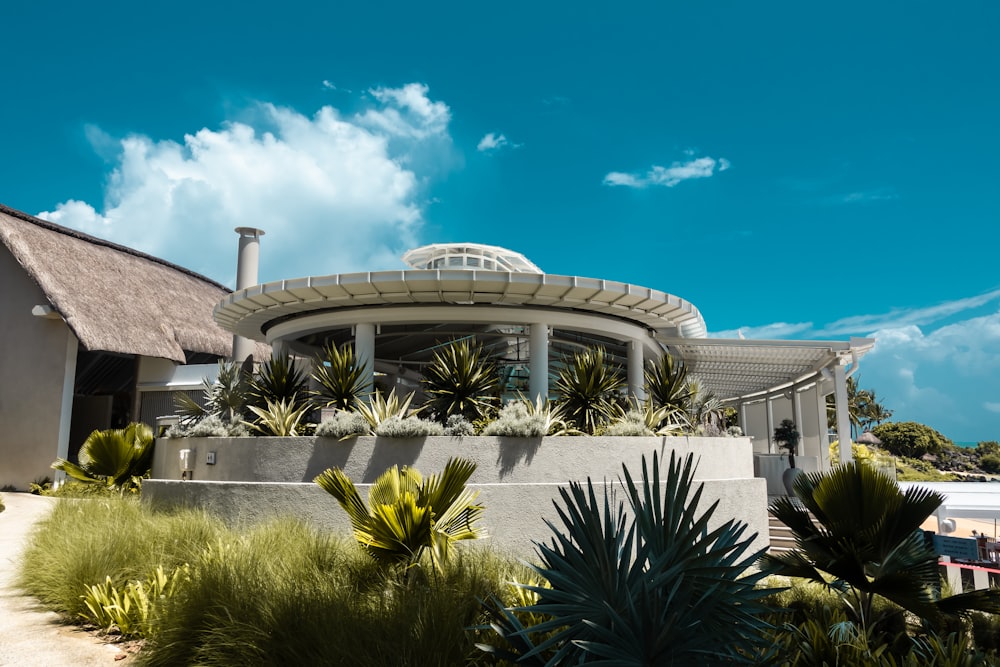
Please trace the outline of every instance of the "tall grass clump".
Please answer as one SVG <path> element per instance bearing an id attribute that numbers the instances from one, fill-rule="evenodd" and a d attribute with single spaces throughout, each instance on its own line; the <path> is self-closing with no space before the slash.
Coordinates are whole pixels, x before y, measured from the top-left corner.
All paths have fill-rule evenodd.
<path id="1" fill-rule="evenodd" d="M 37 525 L 25 553 L 17 582 L 26 593 L 35 597 L 52 610 L 75 617 L 86 611 L 82 597 L 85 587 L 104 582 L 109 575 L 115 586 L 123 587 L 131 580 L 144 580 L 159 566 L 171 570 L 183 564 L 222 534 L 221 523 L 201 512 L 191 510 L 168 514 L 152 514 L 134 498 L 109 497 L 80 500 L 66 498 L 59 501 L 48 516 Z"/>
<path id="2" fill-rule="evenodd" d="M 484 623 L 478 599 L 495 594 L 510 595 L 505 582 L 517 576 L 513 566 L 483 550 L 452 558 L 440 572 L 423 564 L 403 572 L 382 567 L 350 542 L 329 537 L 297 521 L 278 521 L 208 547 L 192 566 L 190 582 L 164 603 L 157 633 L 139 655 L 145 665 L 321 664 L 371 666 L 433 665 L 467 665 L 486 658 L 473 647 L 479 636 L 467 629 Z"/>

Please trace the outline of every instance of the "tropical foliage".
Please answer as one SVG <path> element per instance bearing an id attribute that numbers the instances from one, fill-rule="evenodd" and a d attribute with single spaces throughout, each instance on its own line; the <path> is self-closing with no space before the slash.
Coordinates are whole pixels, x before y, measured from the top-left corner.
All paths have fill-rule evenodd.
<path id="1" fill-rule="evenodd" d="M 338 348 L 332 340 L 322 349 L 322 354 L 315 359 L 313 377 L 320 387 L 314 394 L 321 406 L 334 407 L 340 410 L 349 410 L 357 406 L 368 391 L 371 380 L 365 376 L 366 371 L 365 360 L 356 358 L 353 346 L 347 345 Z"/>
<path id="2" fill-rule="evenodd" d="M 846 384 L 847 394 L 847 409 L 853 438 L 857 437 L 860 431 L 867 431 L 891 418 L 893 411 L 885 407 L 878 398 L 874 390 L 863 389 L 859 388 L 858 379 L 853 376 L 847 378 Z M 836 416 L 835 397 L 831 394 L 827 399 L 828 425 L 836 427 Z"/>
<path id="3" fill-rule="evenodd" d="M 687 413 L 691 396 L 686 369 L 681 362 L 676 360 L 669 354 L 665 354 L 656 361 L 648 360 L 644 371 L 645 387 L 646 391 L 655 406 L 673 408 L 679 413 Z"/>
<path id="4" fill-rule="evenodd" d="M 595 347 L 578 352 L 566 362 L 565 367 L 561 370 L 555 383 L 555 390 L 560 395 L 559 404 L 567 418 L 577 428 L 589 434 L 594 434 L 599 431 L 603 423 L 614 416 L 619 399 L 619 392 L 624 383 L 620 368 L 609 363 L 605 349 L 600 347 Z"/>
<path id="5" fill-rule="evenodd" d="M 78 464 L 60 458 L 52 464 L 53 468 L 64 472 L 71 477 L 85 483 L 101 484 L 123 493 L 139 491 L 141 480 L 150 474 L 153 454 L 153 433 L 148 425 L 141 423 L 131 423 L 126 428 L 92 432 L 85 441 L 78 452 Z"/>
<path id="6" fill-rule="evenodd" d="M 283 401 L 296 407 L 305 406 L 308 393 L 307 378 L 305 374 L 288 354 L 274 354 L 271 359 L 261 364 L 250 381 L 248 396 L 250 404 L 265 409 L 269 402 L 276 403 Z"/>
<path id="7" fill-rule="evenodd" d="M 882 619 L 872 615 L 876 599 L 884 598 L 921 618 L 934 621 L 975 611 L 1000 612 L 1000 591 L 979 591 L 942 597 L 937 555 L 926 543 L 919 528 L 944 500 L 940 494 L 920 487 L 911 487 L 904 492 L 890 478 L 867 465 L 853 462 L 835 468 L 831 473 L 801 474 L 793 484 L 797 501 L 782 496 L 771 503 L 770 512 L 793 530 L 797 546 L 794 551 L 763 556 L 762 563 L 767 567 L 777 568 L 782 575 L 804 578 L 828 586 L 842 594 L 852 621 L 863 632 Z"/>
<path id="8" fill-rule="evenodd" d="M 486 651 L 519 664 L 549 665 L 586 663 L 624 665 L 691 664 L 718 661 L 744 665 L 764 649 L 764 633 L 770 626 L 758 616 L 769 609 L 760 599 L 771 591 L 758 586 L 767 573 L 752 567 L 759 554 L 749 552 L 754 536 L 746 536 L 746 526 L 731 520 L 710 529 L 717 502 L 703 512 L 699 510 L 703 486 L 695 487 L 693 455 L 681 461 L 672 454 L 662 485 L 658 458 L 654 453 L 651 470 L 643 458 L 642 477 L 637 484 L 625 466 L 623 485 L 630 511 L 606 487 L 600 500 L 591 480 L 560 489 L 561 503 L 555 503 L 562 529 L 553 526 L 553 541 L 538 547 L 539 566 L 533 568 L 546 585 L 519 584 L 531 594 L 526 605 L 510 608 L 493 601 L 488 605 L 493 617 L 492 627 L 505 641 L 484 647 Z"/>
<path id="9" fill-rule="evenodd" d="M 253 429 L 265 435 L 285 437 L 289 436 L 293 437 L 299 435 L 300 425 L 304 416 L 309 409 L 309 405 L 302 405 L 297 402 L 297 397 L 294 393 L 290 398 L 277 400 L 265 399 L 266 407 L 248 406 L 249 410 L 257 416 L 257 421 L 250 425 Z"/>
<path id="10" fill-rule="evenodd" d="M 794 469 L 795 466 L 794 456 L 797 452 L 797 448 L 800 436 L 795 424 L 791 419 L 784 419 L 775 429 L 773 433 L 773 440 L 789 452 L 789 466 Z"/>
<path id="11" fill-rule="evenodd" d="M 451 458 L 441 474 L 425 478 L 414 468 L 393 466 L 376 479 L 370 491 L 368 505 L 361 497 L 352 481 L 338 468 L 328 469 L 315 478 L 315 482 L 334 497 L 350 518 L 355 537 L 361 547 L 377 561 L 386 565 L 411 567 L 417 564 L 425 552 L 429 554 L 432 565 L 438 570 L 447 562 L 454 542 L 483 537 L 486 533 L 477 525 L 484 508 L 474 503 L 478 493 L 465 487 L 476 467 L 474 463 L 460 458 Z"/>
<path id="12" fill-rule="evenodd" d="M 424 370 L 423 385 L 429 397 L 425 407 L 443 425 L 451 415 L 461 415 L 471 422 L 481 419 L 496 408 L 496 395 L 499 385 L 499 377 L 496 364 L 487 357 L 481 345 L 475 344 L 468 339 L 459 339 L 451 342 L 435 350 L 431 363 Z"/>
<path id="13" fill-rule="evenodd" d="M 238 363 L 220 359 L 216 378 L 213 382 L 205 378 L 202 385 L 204 407 L 193 399 L 185 392 L 178 392 L 175 397 L 175 405 L 183 422 L 188 423 L 213 416 L 229 424 L 239 423 L 247 416 L 246 411 L 251 373 L 249 366 L 245 368 Z"/>
<path id="14" fill-rule="evenodd" d="M 394 418 L 404 419 L 413 413 L 409 407 L 414 396 L 412 392 L 402 399 L 397 396 L 394 388 L 385 398 L 377 388 L 369 399 L 360 403 L 357 407 L 358 413 L 368 422 L 370 433 L 374 434 L 384 421 Z"/>
<path id="15" fill-rule="evenodd" d="M 875 427 L 871 432 L 882 441 L 882 447 L 890 453 L 899 456 L 914 458 L 919 458 L 926 454 L 938 454 L 954 446 L 953 442 L 929 426 L 913 422 L 891 422 Z"/>
<path id="16" fill-rule="evenodd" d="M 483 435 L 492 436 L 523 437 L 542 437 L 548 435 L 567 435 L 579 433 L 570 427 L 565 418 L 563 408 L 539 396 L 533 402 L 522 395 L 519 399 L 508 403 L 501 409 L 496 419 L 488 424 L 483 430 Z"/>

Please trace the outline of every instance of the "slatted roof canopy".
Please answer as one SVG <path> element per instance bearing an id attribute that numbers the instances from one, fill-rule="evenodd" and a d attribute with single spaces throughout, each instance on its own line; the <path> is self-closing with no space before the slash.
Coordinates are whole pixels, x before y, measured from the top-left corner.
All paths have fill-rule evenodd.
<path id="1" fill-rule="evenodd" d="M 763 394 L 773 389 L 799 382 L 820 373 L 822 369 L 834 366 L 842 359 L 853 355 L 859 358 L 873 347 L 874 339 L 854 338 L 849 342 L 837 341 L 809 341 L 660 338 L 672 354 L 681 358 L 690 374 L 702 380 L 706 387 L 722 400 Z"/>
<path id="2" fill-rule="evenodd" d="M 280 320 L 321 311 L 387 305 L 428 304 L 469 304 L 543 307 L 612 316 L 653 330 L 679 332 L 681 336 L 697 337 L 706 335 L 705 323 L 698 309 L 691 303 L 669 293 L 620 282 L 572 276 L 480 270 L 413 270 L 344 274 L 279 281 L 250 287 L 227 296 L 215 309 L 215 319 L 222 327 L 248 338 L 262 340 L 269 325 Z"/>

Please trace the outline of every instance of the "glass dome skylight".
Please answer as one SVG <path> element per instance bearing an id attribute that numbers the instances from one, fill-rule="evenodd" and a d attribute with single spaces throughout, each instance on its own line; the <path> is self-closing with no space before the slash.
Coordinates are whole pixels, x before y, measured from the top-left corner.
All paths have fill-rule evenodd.
<path id="1" fill-rule="evenodd" d="M 452 243 L 448 244 L 433 244 L 410 250 L 403 255 L 402 260 L 414 269 L 475 269 L 522 273 L 544 274 L 541 269 L 521 254 L 504 248 L 482 244 L 466 243 Z"/>

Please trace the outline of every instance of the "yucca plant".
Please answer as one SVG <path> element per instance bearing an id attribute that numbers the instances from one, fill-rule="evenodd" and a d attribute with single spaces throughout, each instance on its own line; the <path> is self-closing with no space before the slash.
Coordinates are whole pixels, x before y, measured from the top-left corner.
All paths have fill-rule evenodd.
<path id="1" fill-rule="evenodd" d="M 103 484 L 122 493 L 139 491 L 141 480 L 149 475 L 152 466 L 153 448 L 153 435 L 151 427 L 142 423 L 131 423 L 124 429 L 114 429 L 92 432 L 79 449 L 77 465 L 65 459 L 57 459 L 51 467 L 83 482 Z"/>
<path id="2" fill-rule="evenodd" d="M 404 419 L 414 413 L 409 407 L 414 395 L 411 391 L 403 400 L 397 396 L 394 388 L 385 398 L 377 388 L 367 401 L 362 401 L 356 408 L 358 413 L 363 416 L 370 426 L 370 433 L 374 435 L 379 426 L 382 422 L 394 417 Z"/>
<path id="3" fill-rule="evenodd" d="M 853 620 L 865 629 L 879 620 L 873 613 L 873 603 L 881 596 L 921 618 L 934 621 L 949 617 L 965 616 L 974 611 L 1000 613 L 1000 591 L 993 589 L 942 597 L 937 555 L 925 542 L 919 526 L 943 503 L 943 496 L 926 488 L 912 487 L 903 492 L 891 478 L 870 466 L 854 462 L 834 468 L 831 472 L 802 474 L 795 481 L 793 487 L 796 498 L 779 497 L 770 504 L 770 512 L 792 530 L 796 541 L 796 550 L 763 556 L 761 563 L 787 576 L 800 577 L 828 586 L 840 593 Z"/>
<path id="4" fill-rule="evenodd" d="M 435 350 L 431 363 L 425 368 L 422 383 L 429 397 L 425 406 L 438 421 L 445 424 L 449 416 L 459 414 L 471 422 L 479 420 L 495 408 L 499 378 L 496 364 L 488 358 L 481 345 L 473 344 L 468 338 L 453 341 Z"/>
<path id="5" fill-rule="evenodd" d="M 667 407 L 686 412 L 691 397 L 688 382 L 687 370 L 681 362 L 676 360 L 669 354 L 665 354 L 657 360 L 647 360 L 644 372 L 645 388 L 648 396 L 656 407 Z"/>
<path id="6" fill-rule="evenodd" d="M 275 401 L 267 399 L 265 408 L 254 406 L 248 407 L 258 418 L 256 422 L 250 424 L 251 428 L 263 434 L 284 437 L 293 437 L 298 436 L 301 422 L 310 406 L 297 404 L 296 396 L 294 394 L 288 399 L 282 399 Z"/>
<path id="7" fill-rule="evenodd" d="M 623 485 L 631 511 L 606 487 L 600 500 L 590 479 L 585 486 L 575 482 L 560 491 L 561 503 L 555 503 L 562 527 L 551 526 L 555 535 L 550 543 L 537 546 L 540 565 L 533 568 L 549 586 L 523 585 L 537 596 L 536 603 L 507 609 L 495 601 L 487 604 L 493 626 L 507 644 L 481 647 L 503 659 L 534 665 L 600 664 L 630 666 L 713 663 L 746 664 L 763 653 L 764 633 L 772 627 L 759 617 L 770 609 L 761 599 L 773 591 L 757 585 L 769 574 L 751 567 L 761 554 L 749 552 L 755 535 L 746 536 L 746 525 L 732 520 L 709 528 L 718 500 L 702 513 L 699 509 L 703 486 L 695 487 L 693 454 L 680 461 L 672 452 L 666 478 L 661 484 L 658 457 L 654 452 L 651 470 L 643 457 L 642 478 L 637 484 L 625 465 Z M 524 614 L 540 615 L 545 620 L 535 622 Z"/>
<path id="8" fill-rule="evenodd" d="M 339 348 L 332 340 L 323 349 L 321 354 L 315 360 L 315 367 L 312 377 L 321 387 L 313 393 L 323 407 L 334 407 L 340 410 L 350 410 L 357 406 L 361 400 L 367 393 L 371 384 L 371 378 L 366 377 L 365 360 L 356 357 L 353 346 L 347 345 Z"/>
<path id="9" fill-rule="evenodd" d="M 393 466 L 376 479 L 369 493 L 369 504 L 364 502 L 350 478 L 339 468 L 328 469 L 314 479 L 317 484 L 333 496 L 350 517 L 355 537 L 362 548 L 378 562 L 388 565 L 414 566 L 427 551 L 433 565 L 438 571 L 448 559 L 454 543 L 461 540 L 476 539 L 485 536 L 485 531 L 476 525 L 482 515 L 483 507 L 474 503 L 478 494 L 465 486 L 476 467 L 474 463 L 460 458 L 451 458 L 441 474 L 425 478 L 414 468 Z"/>
<path id="10" fill-rule="evenodd" d="M 307 403 L 304 397 L 308 395 L 307 379 L 303 371 L 298 368 L 292 358 L 286 354 L 281 355 L 273 355 L 271 359 L 261 364 L 249 383 L 249 395 L 250 403 L 259 408 L 265 408 L 269 401 L 275 403 L 282 401 L 288 402 L 299 406 Z"/>
<path id="11" fill-rule="evenodd" d="M 565 368 L 561 370 L 555 383 L 555 390 L 560 397 L 559 404 L 568 419 L 572 421 L 577 428 L 589 434 L 594 434 L 604 422 L 613 417 L 618 400 L 618 392 L 623 385 L 620 368 L 609 363 L 605 349 L 597 346 L 577 353 L 567 363 Z"/>

